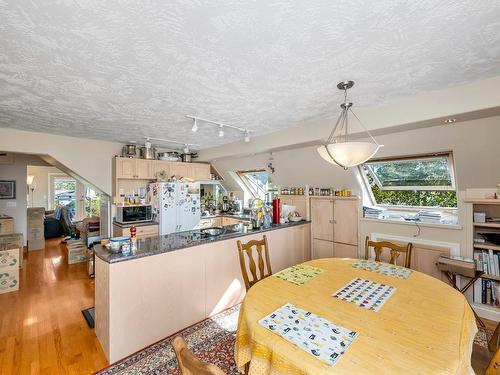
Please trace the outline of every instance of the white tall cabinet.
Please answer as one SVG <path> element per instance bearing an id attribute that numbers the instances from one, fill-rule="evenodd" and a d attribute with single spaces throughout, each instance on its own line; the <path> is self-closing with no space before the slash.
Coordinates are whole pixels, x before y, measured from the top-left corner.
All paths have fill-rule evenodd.
<path id="1" fill-rule="evenodd" d="M 359 197 L 311 197 L 310 207 L 311 213 L 312 255 L 312 259 L 336 257 L 358 258 L 358 229 Z"/>

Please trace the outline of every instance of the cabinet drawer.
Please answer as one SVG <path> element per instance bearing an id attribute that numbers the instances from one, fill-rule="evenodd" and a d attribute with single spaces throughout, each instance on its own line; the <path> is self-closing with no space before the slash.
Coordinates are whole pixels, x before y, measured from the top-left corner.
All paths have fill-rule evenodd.
<path id="1" fill-rule="evenodd" d="M 157 225 L 154 225 L 150 226 L 145 226 L 137 227 L 136 233 L 137 237 L 142 237 L 153 236 L 158 235 L 158 227 Z"/>

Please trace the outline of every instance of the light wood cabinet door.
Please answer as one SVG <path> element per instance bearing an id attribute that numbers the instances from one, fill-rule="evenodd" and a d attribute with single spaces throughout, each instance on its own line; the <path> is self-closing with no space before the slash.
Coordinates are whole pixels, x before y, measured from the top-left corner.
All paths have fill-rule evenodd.
<path id="1" fill-rule="evenodd" d="M 191 163 L 189 166 L 189 175 L 188 177 L 192 178 L 195 180 L 209 180 L 210 178 L 210 166 L 209 164 L 197 163 Z"/>
<path id="2" fill-rule="evenodd" d="M 119 178 L 126 178 L 131 179 L 135 178 L 136 172 L 136 159 L 128 158 L 115 158 L 116 168 L 116 177 Z"/>
<path id="3" fill-rule="evenodd" d="M 154 161 L 153 164 L 153 178 L 157 178 L 158 173 L 165 172 L 166 176 L 170 177 L 171 176 L 170 169 L 170 162 L 166 161 Z"/>
<path id="4" fill-rule="evenodd" d="M 355 245 L 351 245 L 340 243 L 333 242 L 333 257 L 338 258 L 348 258 L 357 259 L 358 257 L 358 247 Z"/>
<path id="5" fill-rule="evenodd" d="M 149 160 L 141 159 L 136 159 L 135 162 L 136 162 L 135 169 L 135 174 L 136 178 L 141 179 L 149 179 L 153 178 L 152 167 L 153 161 Z"/>
<path id="6" fill-rule="evenodd" d="M 318 239 L 330 241 L 333 241 L 333 209 L 334 205 L 333 200 L 325 199 L 311 199 L 311 207 L 312 235 L 314 239 Z"/>
<path id="7" fill-rule="evenodd" d="M 333 242 L 316 239 L 313 239 L 312 259 L 316 259 L 327 258 L 332 258 L 334 255 L 334 246 Z"/>
<path id="8" fill-rule="evenodd" d="M 189 174 L 189 163 L 175 162 L 171 162 L 170 165 L 170 173 L 173 177 L 173 175 L 180 177 L 190 177 Z"/>
<path id="9" fill-rule="evenodd" d="M 358 241 L 358 201 L 350 200 L 334 200 L 334 230 L 333 232 L 334 236 L 333 241 L 353 245 L 357 245 Z"/>

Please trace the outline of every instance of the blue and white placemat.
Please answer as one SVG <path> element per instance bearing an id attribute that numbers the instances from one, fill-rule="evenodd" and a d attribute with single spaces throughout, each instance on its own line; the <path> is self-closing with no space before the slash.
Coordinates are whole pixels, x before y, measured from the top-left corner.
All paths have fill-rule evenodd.
<path id="1" fill-rule="evenodd" d="M 379 311 L 382 306 L 389 300 L 396 290 L 394 287 L 364 279 L 356 278 L 332 294 L 333 297 L 349 302 L 355 303 L 356 305 L 370 310 Z"/>
<path id="2" fill-rule="evenodd" d="M 348 329 L 336 325 L 317 315 L 299 308 L 289 303 L 288 303 L 273 312 L 260 320 L 259 324 L 282 337 L 286 340 L 312 355 L 321 361 L 330 365 L 334 365 L 357 336 L 357 333 Z"/>
<path id="3" fill-rule="evenodd" d="M 351 267 L 369 271 L 374 272 L 385 275 L 402 279 L 407 279 L 411 275 L 412 271 L 411 269 L 387 263 L 374 261 L 375 260 L 366 260 L 362 259 L 353 263 Z"/>

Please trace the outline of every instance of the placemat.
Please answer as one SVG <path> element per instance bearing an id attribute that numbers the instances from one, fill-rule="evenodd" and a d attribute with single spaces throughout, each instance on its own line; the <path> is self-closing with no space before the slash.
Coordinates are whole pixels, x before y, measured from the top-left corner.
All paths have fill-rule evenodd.
<path id="1" fill-rule="evenodd" d="M 306 265 L 294 265 L 279 272 L 274 275 L 273 276 L 283 280 L 288 281 L 297 285 L 301 285 L 309 281 L 320 274 L 324 272 L 322 269 Z"/>
<path id="2" fill-rule="evenodd" d="M 333 297 L 349 302 L 355 303 L 358 306 L 371 310 L 377 311 L 389 300 L 396 290 L 394 287 L 364 279 L 356 278 L 332 294 Z"/>
<path id="3" fill-rule="evenodd" d="M 357 333 L 343 327 L 336 325 L 317 315 L 299 308 L 289 303 L 288 303 L 273 312 L 260 320 L 259 324 L 282 337 L 286 340 L 317 358 L 321 361 L 330 365 L 334 365 L 344 353 L 357 336 Z"/>
<path id="4" fill-rule="evenodd" d="M 394 265 L 387 263 L 381 262 L 377 262 L 373 260 L 359 260 L 352 264 L 352 267 L 369 271 L 379 273 L 385 275 L 402 279 L 407 279 L 411 275 L 412 271 L 411 269 Z"/>

